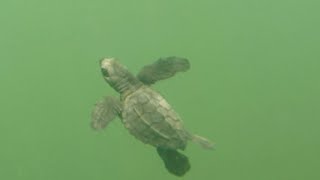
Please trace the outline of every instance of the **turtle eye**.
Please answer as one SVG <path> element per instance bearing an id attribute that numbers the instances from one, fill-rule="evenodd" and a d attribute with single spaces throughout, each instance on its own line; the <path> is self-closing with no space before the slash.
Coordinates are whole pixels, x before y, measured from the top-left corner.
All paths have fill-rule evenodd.
<path id="1" fill-rule="evenodd" d="M 110 77 L 110 75 L 107 69 L 103 68 L 101 68 L 101 73 L 102 71 L 103 76 L 108 77 Z"/>

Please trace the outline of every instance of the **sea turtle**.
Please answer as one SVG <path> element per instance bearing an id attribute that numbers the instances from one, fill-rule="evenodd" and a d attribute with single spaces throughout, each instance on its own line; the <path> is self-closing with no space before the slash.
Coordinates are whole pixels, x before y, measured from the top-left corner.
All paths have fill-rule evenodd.
<path id="1" fill-rule="evenodd" d="M 153 90 L 150 86 L 157 81 L 171 77 L 177 72 L 187 71 L 190 67 L 188 59 L 177 57 L 168 57 L 166 58 L 161 58 L 151 65 L 144 66 L 136 77 L 128 71 L 126 67 L 122 65 L 119 61 L 113 58 L 105 58 L 100 61 L 100 64 L 103 77 L 110 86 L 120 94 L 120 99 L 114 97 L 108 96 L 97 102 L 93 111 L 91 125 L 95 129 L 101 129 L 106 127 L 111 120 L 118 116 L 131 134 L 144 143 L 149 144 L 157 148 L 158 153 L 164 162 L 168 171 L 177 176 L 183 176 L 190 168 L 189 159 L 177 150 L 184 150 L 189 140 L 197 143 L 208 149 L 213 149 L 213 144 L 207 139 L 189 132 L 184 127 L 181 119 L 168 103 L 157 91 Z"/>

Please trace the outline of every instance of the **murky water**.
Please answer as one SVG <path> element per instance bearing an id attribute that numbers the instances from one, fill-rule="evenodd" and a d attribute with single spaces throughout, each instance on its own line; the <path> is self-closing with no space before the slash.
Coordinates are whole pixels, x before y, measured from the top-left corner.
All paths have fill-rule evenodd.
<path id="1" fill-rule="evenodd" d="M 79 180 L 124 179 L 136 180 L 145 179 L 161 180 L 178 178 L 168 173 L 153 147 L 143 144 L 130 135 L 118 119 L 102 132 L 96 132 L 90 129 L 90 114 L 95 102 L 104 95 L 117 95 L 102 79 L 98 63 L 100 58 L 108 56 L 119 58 L 132 72 L 137 73 L 143 65 L 154 62 L 157 58 L 174 55 L 188 58 L 191 63 L 190 71 L 178 74 L 172 78 L 158 83 L 154 86 L 170 103 L 180 115 L 189 130 L 207 137 L 216 142 L 216 151 L 206 151 L 191 142 L 184 153 L 191 159 L 191 171 L 181 179 L 262 180 L 285 180 L 318 179 L 320 126 L 319 39 L 319 3 L 314 1 L 234 1 L 153 0 L 123 1 L 108 0 L 102 1 L 78 1 L 2 0 L 0 4 L 0 50 L 1 109 L 0 132 L 0 179 L 15 180 L 40 180 L 75 179 Z"/>

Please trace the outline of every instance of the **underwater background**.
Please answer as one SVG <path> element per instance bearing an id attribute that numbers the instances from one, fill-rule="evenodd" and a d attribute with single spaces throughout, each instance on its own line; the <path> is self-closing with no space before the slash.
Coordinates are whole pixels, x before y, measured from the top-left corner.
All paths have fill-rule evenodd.
<path id="1" fill-rule="evenodd" d="M 135 74 L 142 66 L 152 63 L 160 57 L 179 56 L 189 58 L 191 69 L 172 78 L 159 82 L 154 86 L 168 101 L 181 116 L 186 127 L 191 131 L 209 138 L 216 143 L 216 151 L 207 151 L 191 142 L 184 153 L 190 158 L 192 169 L 181 179 L 190 180 L 214 179 L 221 180 L 320 180 L 320 81 L 320 24 L 319 1 L 305 0 L 272 0 L 266 1 L 244 0 L 138 0 L 134 1 L 114 0 L 73 1 L 69 0 L 1 0 L 0 5 L 0 93 L 0 180 L 101 180 L 114 179 L 147 180 L 180 179 L 168 173 L 153 147 L 142 143 L 129 134 L 117 118 L 104 130 L 98 133 L 90 128 L 90 115 L 96 101 L 107 95 L 118 95 L 103 80 L 99 67 L 99 60 L 103 57 L 116 57 Z"/>

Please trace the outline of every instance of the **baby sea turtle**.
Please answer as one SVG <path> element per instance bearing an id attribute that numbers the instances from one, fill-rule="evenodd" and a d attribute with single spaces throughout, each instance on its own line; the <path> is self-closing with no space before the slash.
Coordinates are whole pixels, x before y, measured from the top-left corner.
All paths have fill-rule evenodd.
<path id="1" fill-rule="evenodd" d="M 171 77 L 177 72 L 187 71 L 190 67 L 189 60 L 177 57 L 169 57 L 167 58 L 161 58 L 154 63 L 146 66 L 135 76 L 128 71 L 126 67 L 121 64 L 115 58 L 105 58 L 100 61 L 101 70 L 104 78 L 108 84 L 120 94 L 120 99 L 108 96 L 97 102 L 92 113 L 92 119 L 91 126 L 95 129 L 101 129 L 106 127 L 111 120 L 118 116 L 131 134 L 144 143 L 149 144 L 157 148 L 158 153 L 164 162 L 168 171 L 178 176 L 183 176 L 190 168 L 189 159 L 177 150 L 184 150 L 189 140 L 197 143 L 208 149 L 212 149 L 213 145 L 210 141 L 200 136 L 192 134 L 186 130 L 179 116 L 168 103 L 157 91 L 153 90 L 150 86 L 157 81 Z"/>

